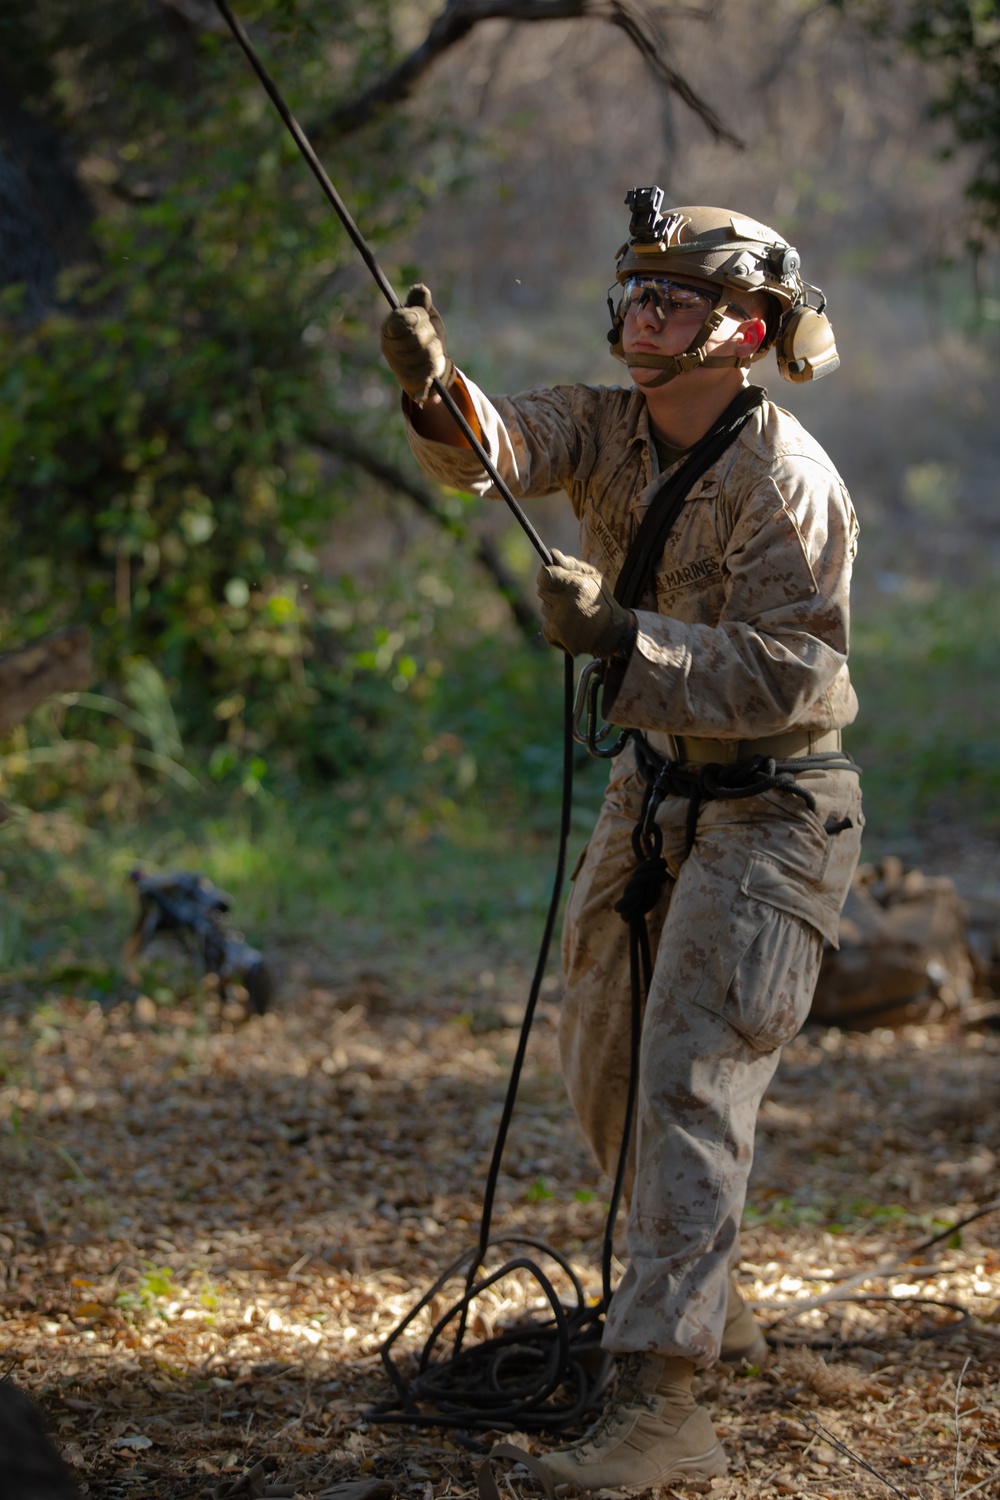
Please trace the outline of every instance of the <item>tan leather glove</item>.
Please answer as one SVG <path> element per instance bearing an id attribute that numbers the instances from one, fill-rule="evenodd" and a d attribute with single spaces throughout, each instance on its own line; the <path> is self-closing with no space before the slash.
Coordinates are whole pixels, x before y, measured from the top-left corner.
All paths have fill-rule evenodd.
<path id="1" fill-rule="evenodd" d="M 430 393 L 432 381 L 435 377 L 447 386 L 453 379 L 454 367 L 446 351 L 446 337 L 444 323 L 433 304 L 430 291 L 423 283 L 410 287 L 405 306 L 390 312 L 382 324 L 381 335 L 382 354 L 402 388 L 413 399 L 422 403 Z"/>
<path id="2" fill-rule="evenodd" d="M 583 561 L 553 550 L 553 563 L 540 568 L 536 582 L 542 605 L 543 633 L 546 640 L 561 647 L 573 656 L 584 653 L 607 658 L 615 654 L 631 628 L 631 613 L 618 603 L 599 571 Z"/>

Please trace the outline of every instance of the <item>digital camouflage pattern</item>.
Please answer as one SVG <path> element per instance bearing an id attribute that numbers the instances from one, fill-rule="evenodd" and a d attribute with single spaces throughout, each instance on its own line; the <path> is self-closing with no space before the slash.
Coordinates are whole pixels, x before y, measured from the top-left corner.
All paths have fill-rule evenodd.
<path id="1" fill-rule="evenodd" d="M 609 1350 L 682 1354 L 703 1366 L 718 1358 L 727 1302 L 727 1272 L 739 1255 L 738 1237 L 760 1101 L 777 1065 L 780 1046 L 796 1034 L 808 1015 L 825 936 L 836 942 L 837 917 L 858 858 L 862 821 L 858 777 L 849 772 L 810 771 L 798 778 L 817 798 L 817 812 L 783 792 L 703 804 L 694 849 L 685 857 L 687 800 L 668 797 L 657 812 L 670 879 L 648 922 L 656 962 L 643 1022 L 635 1148 L 629 1177 L 628 1266 L 611 1304 L 604 1341 Z M 629 747 L 615 762 L 596 829 L 577 866 L 563 933 L 565 992 L 560 1019 L 560 1043 L 567 1088 L 585 1134 L 602 1168 L 613 1175 L 618 1157 L 629 1072 L 630 1018 L 628 927 L 613 909 L 634 866 L 631 838 L 645 786 Z M 851 826 L 832 836 L 825 830 L 850 818 Z"/>
<path id="2" fill-rule="evenodd" d="M 643 1020 L 636 1132 L 628 1183 L 628 1267 L 612 1301 L 603 1342 L 615 1354 L 644 1351 L 683 1356 L 704 1367 L 718 1358 L 760 1103 L 782 1047 L 808 1015 L 825 938 L 836 945 L 839 914 L 857 861 L 863 820 L 856 774 L 811 768 L 796 779 L 816 798 L 816 811 L 784 791 L 702 804 L 694 848 L 686 854 L 687 800 L 669 797 L 657 811 L 670 877 L 649 922 L 656 964 Z M 843 728 L 858 711 L 848 672 L 849 586 L 858 526 L 847 492 L 826 455 L 789 413 L 766 401 L 718 462 L 699 479 L 668 539 L 649 596 L 637 612 L 639 635 L 613 705 L 616 723 L 642 729 L 653 748 L 668 756 L 671 734 L 733 740 Z M 455 390 L 478 421 L 487 449 L 514 493 L 526 498 L 565 489 L 580 520 L 581 556 L 613 581 L 660 480 L 644 397 L 636 390 L 572 385 L 489 399 L 462 376 Z M 601 815 L 576 870 L 562 938 L 566 987 L 559 1030 L 564 1070 L 573 1106 L 600 1165 L 612 1174 L 618 1157 L 628 1078 L 630 1022 L 628 928 L 613 909 L 635 864 L 631 838 L 645 788 L 630 747 L 613 763 Z M 470 451 L 427 441 L 408 423 L 410 446 L 426 471 L 450 485 L 489 495 L 491 486 Z"/>
<path id="3" fill-rule="evenodd" d="M 643 728 L 655 749 L 668 752 L 657 732 L 750 740 L 796 727 L 816 731 L 841 728 L 855 718 L 858 706 L 847 672 L 850 570 L 856 547 L 857 521 L 846 490 L 824 451 L 786 411 L 767 401 L 720 460 L 701 478 L 668 539 L 656 577 L 656 593 L 639 612 L 640 636 L 614 706 L 616 723 Z M 467 379 L 463 380 L 488 453 L 516 496 L 526 499 L 565 490 L 580 521 L 581 557 L 613 581 L 660 481 L 644 398 L 636 390 L 588 386 L 538 387 L 516 397 L 487 398 Z M 408 423 L 410 445 L 425 471 L 449 485 L 492 496 L 491 484 L 471 452 L 426 440 Z"/>

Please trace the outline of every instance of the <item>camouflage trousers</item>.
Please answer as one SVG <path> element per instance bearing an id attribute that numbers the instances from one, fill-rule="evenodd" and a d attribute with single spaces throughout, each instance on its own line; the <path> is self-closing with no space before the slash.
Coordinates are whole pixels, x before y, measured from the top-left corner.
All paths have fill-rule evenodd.
<path id="1" fill-rule="evenodd" d="M 810 770 L 795 779 L 817 799 L 814 813 L 797 796 L 777 790 L 740 800 L 713 800 L 701 805 L 695 846 L 686 854 L 687 799 L 669 796 L 657 812 L 670 879 L 647 920 L 654 954 L 653 977 L 642 1020 L 637 1111 L 627 1183 L 627 1267 L 609 1309 L 603 1344 L 612 1352 L 650 1351 L 689 1358 L 702 1367 L 716 1361 L 725 1317 L 728 1270 L 739 1256 L 739 1230 L 753 1154 L 756 1115 L 784 1044 L 794 1036 L 808 1015 L 825 937 L 836 943 L 839 915 L 858 857 L 862 824 L 858 776 L 850 771 Z M 631 841 L 645 786 L 630 745 L 614 764 L 595 832 L 577 864 L 563 932 L 564 995 L 559 1039 L 566 1083 L 577 1117 L 602 1169 L 613 1176 L 619 1155 L 629 1073 L 631 1022 L 628 927 L 614 908 L 636 863 Z"/>

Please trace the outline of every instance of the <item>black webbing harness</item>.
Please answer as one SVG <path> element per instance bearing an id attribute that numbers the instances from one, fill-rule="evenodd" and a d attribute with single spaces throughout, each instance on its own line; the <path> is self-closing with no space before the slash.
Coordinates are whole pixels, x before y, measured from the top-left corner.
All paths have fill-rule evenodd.
<path id="1" fill-rule="evenodd" d="M 631 739 L 637 766 L 647 784 L 632 840 L 636 865 L 615 908 L 629 925 L 633 1028 L 633 1082 L 637 1065 L 642 996 L 648 993 L 652 975 L 651 951 L 646 918 L 660 898 L 669 874 L 662 850 L 662 833 L 657 822 L 657 810 L 668 795 L 687 799 L 686 854 L 694 847 L 701 805 L 708 800 L 750 798 L 775 789 L 800 798 L 813 813 L 817 805 L 812 793 L 797 782 L 797 776 L 812 769 L 859 771 L 855 762 L 840 750 L 812 753 L 784 760 L 757 754 L 732 764 L 710 763 L 694 765 L 661 757 L 638 730 L 625 731 L 614 748 L 616 754 Z M 627 608 L 638 608 L 652 580 L 667 539 L 695 482 L 721 457 L 766 398 L 763 387 L 745 386 L 694 451 L 654 495 L 626 556 L 614 590 L 616 599 Z M 605 718 L 626 669 L 620 666 L 597 675 L 604 688 Z"/>
<path id="2" fill-rule="evenodd" d="M 766 390 L 756 386 L 744 386 L 713 426 L 676 470 L 666 478 L 649 503 L 646 513 L 630 545 L 614 588 L 615 599 L 626 608 L 634 609 L 640 606 L 668 537 L 695 482 L 719 460 L 766 398 Z"/>
<path id="3" fill-rule="evenodd" d="M 780 760 L 758 753 L 730 765 L 714 762 L 697 765 L 661 757 L 638 729 L 624 730 L 612 750 L 601 750 L 594 744 L 598 689 L 603 684 L 606 721 L 626 668 L 623 664 L 599 664 L 590 685 L 589 748 L 604 757 L 619 753 L 630 740 L 646 789 L 632 838 L 636 864 L 614 909 L 630 927 L 631 1000 L 633 1004 L 633 1043 L 631 1047 L 631 1084 L 622 1152 L 627 1152 L 637 1073 L 642 1000 L 652 982 L 652 957 L 646 918 L 657 903 L 669 877 L 657 812 L 666 796 L 682 796 L 688 803 L 686 854 L 694 848 L 701 805 L 719 798 L 736 799 L 778 790 L 799 798 L 814 812 L 817 800 L 806 786 L 800 786 L 795 776 L 819 768 L 858 771 L 857 764 L 839 749 Z M 628 609 L 639 609 L 651 583 L 666 542 L 695 484 L 729 449 L 769 394 L 759 386 L 745 386 L 694 450 L 653 495 L 615 583 L 615 598 Z"/>
<path id="4" fill-rule="evenodd" d="M 687 798 L 686 854 L 692 850 L 697 834 L 697 823 L 702 804 L 710 800 L 733 800 L 758 796 L 775 789 L 800 798 L 812 812 L 817 808 L 814 795 L 796 781 L 796 776 L 811 769 L 860 771 L 851 757 L 840 751 L 812 753 L 781 761 L 758 754 L 735 764 L 709 763 L 693 766 L 658 756 L 643 735 L 635 732 L 631 735 L 637 767 L 647 783 L 641 808 L 631 839 L 637 863 L 615 908 L 630 927 L 631 974 L 634 1004 L 641 976 L 641 994 L 647 994 L 653 973 L 646 917 L 657 903 L 670 874 L 662 853 L 662 833 L 656 820 L 659 807 L 667 796 Z M 830 836 L 842 830 L 843 824 L 826 830 Z"/>
<path id="5" fill-rule="evenodd" d="M 647 510 L 630 544 L 613 590 L 616 600 L 628 610 L 641 607 L 669 535 L 695 483 L 720 459 L 767 396 L 762 387 L 745 386 L 678 468 L 665 477 L 648 504 Z M 620 753 L 635 731 L 624 731 L 610 750 L 599 748 L 609 729 L 607 708 L 612 703 L 625 669 L 621 664 L 594 661 L 582 673 L 574 718 L 581 720 L 585 701 L 587 730 L 575 736 L 597 758 L 609 758 Z M 597 700 L 603 686 L 604 727 L 598 731 Z"/>

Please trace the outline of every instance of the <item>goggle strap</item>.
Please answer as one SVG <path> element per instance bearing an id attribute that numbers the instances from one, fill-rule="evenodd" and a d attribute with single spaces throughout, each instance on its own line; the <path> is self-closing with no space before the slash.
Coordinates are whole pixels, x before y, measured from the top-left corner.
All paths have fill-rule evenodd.
<path id="1" fill-rule="evenodd" d="M 644 384 L 654 387 L 664 384 L 676 376 L 703 365 L 709 368 L 717 367 L 714 360 L 720 359 L 726 366 L 733 362 L 730 357 L 707 356 L 703 347 L 708 339 L 723 322 L 728 305 L 724 292 L 720 301 L 708 315 L 685 351 L 679 355 L 668 357 L 670 361 L 664 368 L 662 376 Z"/>

